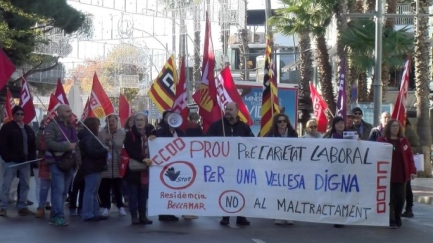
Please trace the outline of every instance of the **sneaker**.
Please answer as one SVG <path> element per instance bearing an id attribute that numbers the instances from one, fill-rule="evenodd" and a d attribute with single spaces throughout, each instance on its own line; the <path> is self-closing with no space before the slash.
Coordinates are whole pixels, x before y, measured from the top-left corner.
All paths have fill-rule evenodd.
<path id="1" fill-rule="evenodd" d="M 277 225 L 284 225 L 285 221 L 284 223 L 284 220 L 280 220 L 276 219 L 275 221 L 274 219 L 274 224 Z"/>
<path id="2" fill-rule="evenodd" d="M 110 210 L 108 208 L 104 208 L 101 214 L 101 216 L 108 217 L 109 216 Z"/>
<path id="3" fill-rule="evenodd" d="M 69 211 L 69 215 L 72 216 L 77 216 L 77 214 L 76 209 L 70 209 Z"/>
<path id="4" fill-rule="evenodd" d="M 37 208 L 37 211 L 35 217 L 38 218 L 44 218 L 45 216 L 45 209 L 43 208 Z"/>
<path id="5" fill-rule="evenodd" d="M 0 209 L 0 216 L 7 216 L 7 210 L 5 209 Z"/>
<path id="6" fill-rule="evenodd" d="M 236 224 L 239 225 L 247 226 L 251 224 L 250 223 L 246 218 L 242 217 L 243 218 L 239 218 L 236 220 Z"/>
<path id="7" fill-rule="evenodd" d="M 401 217 L 411 218 L 415 216 L 414 215 L 412 211 L 406 210 L 408 211 L 405 211 L 402 215 L 401 213 Z"/>
<path id="8" fill-rule="evenodd" d="M 27 208 L 21 208 L 23 209 L 19 209 L 18 212 L 19 215 L 22 216 L 35 215 L 35 213 L 31 211 Z"/>
<path id="9" fill-rule="evenodd" d="M 119 210 L 119 215 L 122 216 L 126 216 L 127 213 L 126 212 L 124 208 L 125 207 L 120 207 Z"/>
<path id="10" fill-rule="evenodd" d="M 61 226 L 68 226 L 69 223 L 67 222 L 66 221 L 64 218 L 54 217 L 56 218 L 51 218 L 49 222 L 50 225 Z"/>

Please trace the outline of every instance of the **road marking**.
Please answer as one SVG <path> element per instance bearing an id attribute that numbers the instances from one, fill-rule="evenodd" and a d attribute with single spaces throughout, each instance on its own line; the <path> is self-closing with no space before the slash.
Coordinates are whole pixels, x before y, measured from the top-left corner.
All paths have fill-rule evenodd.
<path id="1" fill-rule="evenodd" d="M 260 239 L 252 239 L 253 242 L 258 243 L 266 243 L 266 242 Z"/>

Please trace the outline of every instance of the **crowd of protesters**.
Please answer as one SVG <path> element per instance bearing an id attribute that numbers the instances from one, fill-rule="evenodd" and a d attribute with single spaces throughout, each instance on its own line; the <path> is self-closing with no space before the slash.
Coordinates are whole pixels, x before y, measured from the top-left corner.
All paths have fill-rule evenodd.
<path id="1" fill-rule="evenodd" d="M 37 132 L 23 122 L 24 112 L 20 106 L 15 106 L 12 111 L 13 120 L 3 125 L 0 130 L 1 182 L 1 201 L 0 216 L 9 216 L 8 211 L 9 204 L 15 200 L 19 216 L 33 215 L 38 218 L 46 218 L 49 210 L 49 223 L 58 226 L 65 226 L 69 224 L 65 216 L 65 203 L 69 202 L 69 216 L 80 216 L 85 221 L 91 222 L 109 219 L 112 203 L 117 207 L 119 216 L 125 216 L 129 213 L 132 224 L 153 224 L 146 214 L 149 189 L 149 169 L 150 165 L 148 141 L 156 137 L 240 136 L 245 137 L 254 137 L 250 127 L 239 119 L 237 103 L 228 103 L 225 108 L 224 117 L 210 126 L 205 135 L 194 113 L 179 127 L 172 127 L 168 121 L 168 116 L 174 111 L 165 111 L 160 122 L 155 127 L 148 122 L 148 117 L 143 113 L 138 113 L 128 118 L 123 129 L 116 115 L 109 115 L 106 119 L 106 127 L 100 129 L 100 120 L 96 118 L 88 118 L 82 123 L 75 124 L 72 120 L 72 111 L 68 105 L 60 105 L 57 110 L 57 117 L 46 125 L 42 122 Z M 410 184 L 416 173 L 413 156 L 420 152 L 419 140 L 416 134 L 411 128 L 409 120 L 403 125 L 397 120 L 390 118 L 390 113 L 384 112 L 381 116 L 381 124 L 375 128 L 363 120 L 363 111 L 356 106 L 346 117 L 334 117 L 329 130 L 324 134 L 317 132 L 318 122 L 313 119 L 306 123 L 304 138 L 331 139 L 343 139 L 343 131 L 355 131 L 360 139 L 388 143 L 393 145 L 390 190 L 390 207 L 389 228 L 396 229 L 402 226 L 401 217 L 413 217 L 413 197 Z M 271 128 L 265 137 L 292 138 L 300 137 L 286 114 L 280 113 L 274 115 Z M 36 212 L 29 210 L 28 206 L 32 204 L 27 197 L 30 187 L 31 174 L 35 178 L 37 206 Z M 141 170 L 134 170 L 127 166 L 122 170 L 122 156 L 123 148 L 129 158 L 129 163 L 138 162 Z M 159 215 L 158 221 L 178 221 L 179 217 L 172 215 Z M 251 225 L 246 217 L 237 217 L 236 225 Z M 274 223 L 278 225 L 294 224 L 293 221 L 275 219 Z M 223 217 L 219 224 L 224 225 L 230 224 L 229 217 Z M 196 219 L 195 215 L 182 215 L 186 219 Z M 340 228 L 344 225 L 333 225 Z"/>

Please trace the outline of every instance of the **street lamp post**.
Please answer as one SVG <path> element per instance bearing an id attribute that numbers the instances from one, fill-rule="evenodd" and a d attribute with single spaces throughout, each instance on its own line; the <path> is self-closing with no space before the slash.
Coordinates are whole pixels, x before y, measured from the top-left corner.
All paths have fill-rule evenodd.
<path id="1" fill-rule="evenodd" d="M 382 46 L 383 24 L 383 0 L 376 0 L 376 5 L 375 28 L 375 77 L 373 85 L 374 87 L 374 99 L 373 97 L 374 104 L 374 108 L 373 112 L 374 116 L 374 125 L 378 125 L 380 121 L 379 120 L 382 108 L 382 86 L 383 86 L 381 74 L 382 74 Z"/>

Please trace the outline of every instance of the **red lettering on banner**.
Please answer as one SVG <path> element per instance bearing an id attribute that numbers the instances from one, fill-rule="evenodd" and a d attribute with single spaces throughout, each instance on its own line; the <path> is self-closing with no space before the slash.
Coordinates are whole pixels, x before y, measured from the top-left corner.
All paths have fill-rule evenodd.
<path id="1" fill-rule="evenodd" d="M 198 153 L 204 158 L 226 157 L 228 157 L 228 156 L 230 152 L 230 145 L 229 141 L 215 142 L 212 143 L 208 141 L 191 141 L 190 144 L 190 155 L 192 159 L 194 154 L 194 153 Z"/>
<path id="2" fill-rule="evenodd" d="M 152 161 L 156 164 L 159 165 L 163 163 L 168 161 L 171 157 L 182 151 L 186 146 L 185 142 L 180 138 L 175 139 L 175 140 L 168 144 L 163 148 L 158 151 L 158 154 L 152 157 Z"/>
<path id="3" fill-rule="evenodd" d="M 387 171 L 386 169 L 382 169 L 382 166 L 386 166 L 390 164 L 389 162 L 383 161 L 378 161 L 377 164 L 377 177 L 376 181 L 377 185 L 376 198 L 376 213 L 381 214 L 385 213 L 386 211 L 386 190 L 388 186 L 388 183 L 389 179 L 387 175 Z"/>

